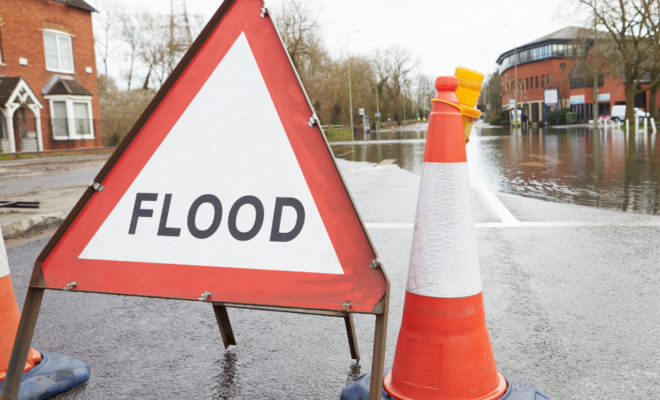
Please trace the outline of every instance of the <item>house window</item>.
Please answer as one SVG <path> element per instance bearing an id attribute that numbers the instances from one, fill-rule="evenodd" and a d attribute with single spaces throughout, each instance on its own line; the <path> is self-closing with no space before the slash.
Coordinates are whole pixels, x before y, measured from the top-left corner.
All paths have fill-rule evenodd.
<path id="1" fill-rule="evenodd" d="M 542 88 L 545 87 L 545 77 L 543 74 L 541 77 L 541 86 Z"/>
<path id="2" fill-rule="evenodd" d="M 539 78 L 537 75 L 535 78 L 535 88 L 539 88 Z"/>
<path id="3" fill-rule="evenodd" d="M 48 32 L 44 31 L 43 35 L 46 63 L 46 69 L 49 71 L 71 73 L 75 72 L 74 71 L 71 36 L 64 33 L 60 34 L 52 32 Z"/>
<path id="4" fill-rule="evenodd" d="M 547 86 L 550 87 L 551 85 L 550 73 L 549 75 L 548 73 L 547 78 Z"/>
<path id="5" fill-rule="evenodd" d="M 91 99 L 69 98 L 50 98 L 51 112 L 51 120 L 53 138 L 57 140 L 80 139 L 93 139 L 94 135 L 92 123 L 91 103 Z"/>

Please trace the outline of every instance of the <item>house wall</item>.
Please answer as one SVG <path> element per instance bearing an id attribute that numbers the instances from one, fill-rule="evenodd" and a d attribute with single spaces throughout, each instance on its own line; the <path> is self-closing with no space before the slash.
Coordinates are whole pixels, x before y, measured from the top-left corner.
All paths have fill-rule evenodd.
<path id="1" fill-rule="evenodd" d="M 1 0 L 0 5 L 0 50 L 2 54 L 2 65 L 0 65 L 0 76 L 22 76 L 42 103 L 41 120 L 44 150 L 69 148 L 102 146 L 102 135 L 100 123 L 94 123 L 96 140 L 78 141 L 53 141 L 50 125 L 50 108 L 49 101 L 43 98 L 42 90 L 53 75 L 67 75 L 72 77 L 93 94 L 92 101 L 92 114 L 94 119 L 100 119 L 100 110 L 96 77 L 97 77 L 91 12 L 49 0 L 31 0 L 9 1 Z M 75 73 L 71 74 L 51 72 L 46 70 L 46 62 L 42 29 L 51 29 L 63 31 L 72 34 L 72 43 L 74 67 Z M 19 64 L 20 57 L 29 60 L 26 66 Z M 91 73 L 86 72 L 87 67 L 91 67 Z"/>

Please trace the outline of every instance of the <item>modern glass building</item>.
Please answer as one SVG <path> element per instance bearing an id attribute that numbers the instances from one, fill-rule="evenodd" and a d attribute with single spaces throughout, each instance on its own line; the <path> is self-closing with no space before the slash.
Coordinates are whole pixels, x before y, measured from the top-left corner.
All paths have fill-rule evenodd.
<path id="1" fill-rule="evenodd" d="M 502 81 L 502 99 L 503 109 L 511 109 L 516 86 L 518 86 L 518 104 L 520 109 L 529 116 L 531 122 L 537 122 L 543 119 L 543 93 L 546 88 L 557 88 L 559 93 L 559 107 L 568 108 L 577 113 L 579 122 L 585 122 L 593 118 L 593 79 L 591 61 L 587 56 L 591 51 L 593 43 L 593 31 L 575 27 L 567 27 L 504 53 L 498 57 L 497 62 Z M 612 105 L 625 104 L 624 83 L 619 75 L 612 73 L 604 73 L 598 76 L 598 100 L 599 116 L 609 117 Z M 635 106 L 647 111 L 649 92 L 636 96 Z M 515 60 L 518 64 L 517 83 L 515 77 Z M 643 87 L 650 82 L 643 79 L 639 85 Z"/>

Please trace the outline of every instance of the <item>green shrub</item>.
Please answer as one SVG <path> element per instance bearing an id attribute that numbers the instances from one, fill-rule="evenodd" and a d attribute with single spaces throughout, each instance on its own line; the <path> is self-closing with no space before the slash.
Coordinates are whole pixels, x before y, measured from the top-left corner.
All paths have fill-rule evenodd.
<path id="1" fill-rule="evenodd" d="M 498 125 L 504 126 L 509 125 L 510 125 L 510 118 L 509 111 L 501 111 L 498 117 Z"/>
<path id="2" fill-rule="evenodd" d="M 552 110 L 546 113 L 546 121 L 548 125 L 566 125 L 566 114 L 572 111 L 567 108 L 559 110 Z"/>
<path id="3" fill-rule="evenodd" d="M 332 141 L 345 140 L 351 140 L 351 137 L 350 130 L 344 129 L 335 129 L 331 127 L 326 131 L 326 134 L 328 138 L 328 140 Z"/>

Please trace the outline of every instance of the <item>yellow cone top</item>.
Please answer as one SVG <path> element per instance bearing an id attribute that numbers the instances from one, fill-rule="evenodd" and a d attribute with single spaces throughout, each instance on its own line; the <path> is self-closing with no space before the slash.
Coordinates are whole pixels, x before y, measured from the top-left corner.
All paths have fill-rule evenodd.
<path id="1" fill-rule="evenodd" d="M 463 122 L 466 145 L 469 140 L 469 136 L 475 120 L 481 116 L 481 111 L 475 108 L 480 94 L 484 78 L 484 74 L 462 67 L 457 67 L 455 73 L 455 77 L 458 78 L 458 86 L 456 93 L 460 104 L 463 117 Z"/>
<path id="2" fill-rule="evenodd" d="M 466 106 L 473 109 L 476 107 L 479 96 L 484 79 L 484 75 L 478 72 L 466 68 L 456 67 L 455 75 L 458 79 L 459 84 L 456 93 L 461 106 Z"/>

